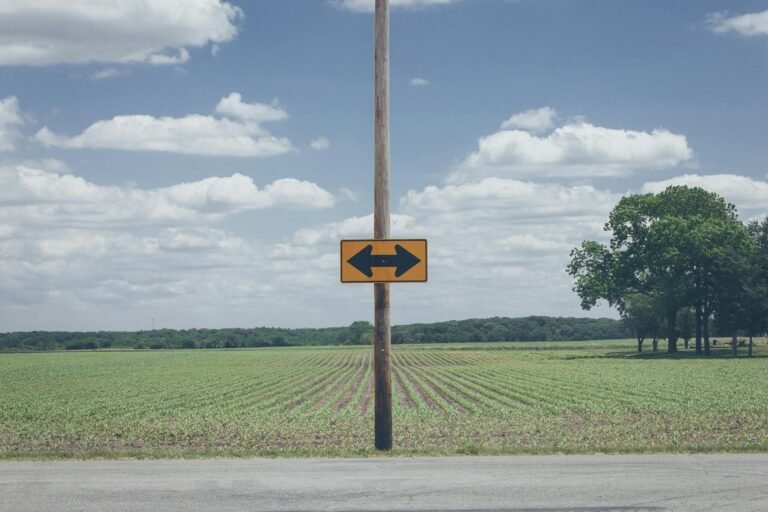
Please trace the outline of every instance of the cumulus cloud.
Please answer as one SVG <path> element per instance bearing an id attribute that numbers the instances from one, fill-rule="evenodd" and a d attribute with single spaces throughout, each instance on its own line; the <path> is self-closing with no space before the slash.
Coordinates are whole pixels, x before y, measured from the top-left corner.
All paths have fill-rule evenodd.
<path id="1" fill-rule="evenodd" d="M 490 211 L 502 209 L 505 216 L 514 216 L 519 220 L 526 218 L 542 219 L 553 216 L 573 218 L 605 211 L 606 205 L 612 204 L 618 197 L 614 194 L 600 190 L 590 186 L 568 186 L 552 183 L 539 183 L 501 178 L 487 178 L 478 182 L 454 185 L 439 186 L 429 186 L 419 191 L 411 190 L 401 200 L 401 205 L 405 211 L 443 212 L 460 214 L 465 211 L 487 211 L 489 215 L 496 215 Z"/>
<path id="2" fill-rule="evenodd" d="M 283 178 L 259 188 L 250 177 L 237 174 L 155 188 L 98 185 L 74 174 L 58 161 L 47 161 L 0 167 L 0 305 L 0 318 L 6 328 L 74 328 L 93 327 L 103 313 L 104 322 L 95 326 L 108 329 L 144 327 L 133 324 L 136 309 L 168 307 L 179 320 L 177 327 L 190 326 L 204 311 L 213 314 L 209 321 L 222 323 L 221 316 L 241 307 L 250 309 L 261 300 L 266 311 L 274 302 L 278 311 L 282 299 L 274 297 L 274 287 L 286 262 L 278 255 L 271 255 L 271 244 L 257 238 L 247 240 L 222 228 L 222 222 L 236 215 L 271 215 L 270 210 L 285 209 L 303 210 L 329 208 L 336 202 L 332 194 L 312 182 Z M 35 324 L 16 324 L 12 310 L 34 303 L 36 313 L 50 308 L 51 315 L 35 315 Z M 79 323 L 65 324 L 68 318 L 79 318 Z"/>
<path id="3" fill-rule="evenodd" d="M 518 129 L 504 129 L 480 139 L 477 150 L 468 156 L 450 178 L 451 182 L 460 182 L 490 176 L 522 177 L 527 176 L 550 177 L 604 176 L 623 176 L 639 170 L 656 170 L 672 168 L 693 158 L 693 152 L 688 145 L 686 137 L 663 129 L 655 129 L 649 132 L 599 127 L 583 121 L 572 121 L 558 128 L 548 135 L 540 136 Z M 503 124 L 507 125 L 528 121 L 530 126 L 534 124 L 530 111 L 519 118 L 514 117 Z"/>
<path id="4" fill-rule="evenodd" d="M 189 60 L 190 56 L 189 52 L 184 48 L 179 48 L 176 53 L 162 54 L 156 54 L 148 56 L 146 62 L 152 65 L 159 66 L 177 66 L 185 63 Z"/>
<path id="5" fill-rule="evenodd" d="M 708 25 L 711 30 L 716 33 L 722 33 L 735 32 L 745 37 L 768 36 L 768 10 L 763 11 L 734 16 L 730 16 L 726 13 L 722 12 L 710 14 L 708 17 Z"/>
<path id="6" fill-rule="evenodd" d="M 324 151 L 329 149 L 331 145 L 330 140 L 325 137 L 318 137 L 318 138 L 311 140 L 309 146 L 313 149 L 317 151 Z"/>
<path id="7" fill-rule="evenodd" d="M 409 82 L 411 86 L 416 87 L 425 87 L 429 85 L 430 81 L 423 78 L 415 77 L 417 78 L 412 78 Z"/>
<path id="8" fill-rule="evenodd" d="M 20 111 L 18 99 L 14 96 L 10 96 L 0 101 L 0 152 L 11 152 L 15 150 L 17 141 L 20 135 L 17 127 L 25 124 Z"/>
<path id="9" fill-rule="evenodd" d="M 450 4 L 456 3 L 461 0 L 390 0 L 390 7 L 402 7 L 411 9 Z M 375 0 L 335 0 L 334 4 L 341 8 L 357 12 L 374 12 Z"/>
<path id="10" fill-rule="evenodd" d="M 528 131 L 534 133 L 540 133 L 548 131 L 554 127 L 554 123 L 558 116 L 557 111 L 550 107 L 543 107 L 541 108 L 528 110 L 514 115 L 502 123 L 501 130 L 516 130 L 516 129 Z"/>
<path id="11" fill-rule="evenodd" d="M 332 207 L 335 201 L 332 194 L 313 183 L 289 178 L 277 180 L 261 189 L 250 178 L 239 173 L 228 177 L 213 177 L 163 188 L 151 189 L 97 185 L 73 174 L 42 166 L 16 165 L 0 167 L 0 220 L 4 225 L 23 227 L 29 223 L 73 227 L 113 224 L 166 224 L 170 222 L 192 222 L 202 220 L 214 220 L 243 211 L 276 208 L 312 209 Z"/>
<path id="12" fill-rule="evenodd" d="M 691 187 L 699 187 L 711 192 L 716 193 L 735 205 L 740 209 L 760 209 L 768 212 L 768 182 L 754 179 L 743 176 L 731 174 L 700 175 L 696 174 L 686 174 L 666 180 L 645 183 L 642 188 L 643 193 L 658 193 L 670 186 L 678 186 L 685 185 Z"/>
<path id="13" fill-rule="evenodd" d="M 242 101 L 242 97 L 240 93 L 233 92 L 226 97 L 221 99 L 215 108 L 215 112 L 223 116 L 259 123 L 278 121 L 284 120 L 288 118 L 288 114 L 281 108 L 276 100 L 271 104 L 253 103 L 246 103 Z"/>
<path id="14" fill-rule="evenodd" d="M 243 18 L 242 10 L 228 2 L 220 0 L 185 0 L 183 4 L 175 0 L 124 0 L 109 2 L 98 0 L 38 0 L 30 1 L 0 0 L 0 65 L 42 66 L 60 64 L 75 64 L 91 62 L 132 63 L 139 62 L 154 65 L 177 65 L 189 60 L 188 48 L 228 42 L 238 34 L 237 22 Z"/>
<path id="15" fill-rule="evenodd" d="M 243 103 L 240 94 L 233 93 L 218 102 L 216 112 L 224 117 L 217 117 L 194 114 L 179 118 L 169 117 L 155 117 L 148 115 L 123 115 L 94 123 L 78 135 L 71 137 L 59 135 L 44 127 L 35 134 L 36 140 L 47 146 L 69 149 L 113 149 L 137 151 L 154 151 L 211 156 L 266 157 L 281 155 L 294 149 L 289 139 L 273 136 L 260 123 L 285 119 L 288 114 L 276 104 Z"/>

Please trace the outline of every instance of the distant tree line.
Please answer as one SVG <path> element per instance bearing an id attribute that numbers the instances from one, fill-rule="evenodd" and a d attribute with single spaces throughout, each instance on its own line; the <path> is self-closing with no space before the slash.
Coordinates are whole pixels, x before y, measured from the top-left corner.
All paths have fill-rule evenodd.
<path id="1" fill-rule="evenodd" d="M 744 224 L 738 219 L 736 208 L 717 195 L 698 188 L 673 186 L 657 194 L 630 195 L 622 198 L 612 211 L 604 229 L 611 235 L 607 245 L 596 241 L 585 241 L 571 253 L 571 261 L 566 271 L 574 278 L 575 290 L 587 311 L 602 300 L 616 308 L 633 332 L 641 352 L 645 339 L 652 339 L 654 351 L 659 338 L 667 338 L 667 352 L 676 353 L 678 340 L 682 338 L 687 349 L 692 338 L 697 353 L 710 354 L 712 330 L 716 329 L 719 336 L 729 335 L 733 354 L 737 356 L 737 336 L 749 337 L 749 355 L 752 355 L 753 337 L 765 334 L 768 329 L 768 218 Z"/>
<path id="2" fill-rule="evenodd" d="M 346 327 L 313 329 L 251 328 L 172 330 L 168 329 L 134 332 L 30 332 L 0 333 L 0 350 L 12 351 L 124 349 L 166 349 L 235 348 L 340 345 L 366 345 L 372 343 L 373 327 L 368 321 L 357 321 Z M 624 322 L 612 319 L 569 318 L 533 316 L 522 318 L 492 318 L 397 326 L 393 327 L 392 340 L 395 344 L 419 343 L 484 342 L 511 341 L 570 341 L 629 338 L 633 333 Z"/>
<path id="3" fill-rule="evenodd" d="M 631 338 L 631 332 L 624 323 L 613 319 L 603 318 L 598 319 L 531 316 L 522 318 L 501 318 L 475 319 L 425 324 L 416 324 L 394 327 L 392 333 L 393 344 L 408 343 L 491 342 L 502 341 L 512 342 L 527 341 L 575 341 Z"/>

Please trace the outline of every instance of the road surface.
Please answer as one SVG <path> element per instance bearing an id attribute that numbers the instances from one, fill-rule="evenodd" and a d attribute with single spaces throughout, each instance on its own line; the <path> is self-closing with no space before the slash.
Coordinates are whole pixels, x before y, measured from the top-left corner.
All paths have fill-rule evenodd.
<path id="1" fill-rule="evenodd" d="M 720 510 L 731 512 L 768 511 L 768 454 L 751 455 L 553 456 L 338 459 L 285 459 L 164 461 L 0 462 L 0 512 L 42 511 L 133 512 L 203 511 L 208 512 L 250 511 L 433 511 L 546 512 L 567 511 L 590 512 L 701 511 Z"/>

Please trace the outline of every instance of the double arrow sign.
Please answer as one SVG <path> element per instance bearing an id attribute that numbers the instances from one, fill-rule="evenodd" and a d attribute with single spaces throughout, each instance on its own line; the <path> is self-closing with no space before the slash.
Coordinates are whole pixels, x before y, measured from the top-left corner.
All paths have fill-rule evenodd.
<path id="1" fill-rule="evenodd" d="M 427 282 L 427 240 L 346 240 L 341 242 L 341 283 L 421 282 Z"/>

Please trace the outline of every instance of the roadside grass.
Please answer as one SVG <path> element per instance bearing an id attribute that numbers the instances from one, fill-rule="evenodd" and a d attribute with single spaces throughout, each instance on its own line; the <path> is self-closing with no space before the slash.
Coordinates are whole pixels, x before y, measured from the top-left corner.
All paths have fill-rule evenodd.
<path id="1" fill-rule="evenodd" d="M 663 352 L 636 354 L 633 340 L 577 342 L 399 345 L 393 347 L 394 455 L 512 454 L 768 452 L 768 345 L 760 338 L 751 359 L 740 346 L 740 359 L 731 359 L 729 349 L 718 347 L 716 357 L 701 357 L 684 350 L 672 358 Z M 380 456 L 372 447 L 373 401 L 371 347 L 273 348 L 269 349 L 0 354 L 0 459 L 114 458 L 291 457 Z"/>

